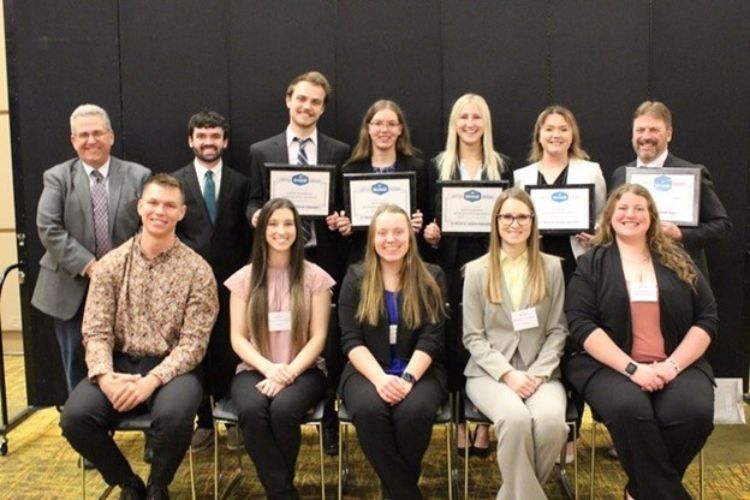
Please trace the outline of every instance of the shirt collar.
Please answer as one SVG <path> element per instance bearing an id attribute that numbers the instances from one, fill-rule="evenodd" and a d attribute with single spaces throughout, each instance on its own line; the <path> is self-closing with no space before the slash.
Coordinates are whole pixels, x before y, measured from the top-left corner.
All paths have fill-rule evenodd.
<path id="1" fill-rule="evenodd" d="M 195 158 L 193 163 L 196 171 L 197 176 L 199 180 L 203 180 L 207 171 L 212 171 L 215 178 L 220 176 L 223 165 L 223 160 L 220 159 L 218 165 L 212 169 L 208 169 L 198 158 Z"/>
<path id="2" fill-rule="evenodd" d="M 132 251 L 141 259 L 148 262 L 155 263 L 162 262 L 170 258 L 171 255 L 175 253 L 182 244 L 178 237 L 176 235 L 174 244 L 169 248 L 156 256 L 152 259 L 147 258 L 143 252 L 140 242 L 142 237 L 142 228 L 133 238 L 133 246 Z"/>
<path id="3" fill-rule="evenodd" d="M 656 158 L 650 163 L 643 163 L 638 157 L 636 161 L 638 168 L 663 168 L 664 165 L 669 152 L 668 148 L 666 148 L 665 151 Z"/>
<path id="4" fill-rule="evenodd" d="M 500 252 L 500 256 L 501 264 L 507 264 L 505 263 L 516 264 L 522 264 L 528 262 L 528 253 L 529 252 L 525 251 L 521 254 L 515 258 L 512 257 L 501 249 Z"/>
<path id="5" fill-rule="evenodd" d="M 294 139 L 298 137 L 292 130 L 290 124 L 286 130 L 286 140 L 287 148 L 290 148 L 294 140 Z M 300 137 L 300 139 L 304 139 L 309 138 L 313 144 L 317 146 L 318 142 L 318 133 L 316 127 L 309 136 L 305 137 Z"/>
<path id="6" fill-rule="evenodd" d="M 81 160 L 81 163 L 88 177 L 90 177 L 92 172 L 95 170 L 98 170 L 105 180 L 108 179 L 108 175 L 110 167 L 111 157 L 101 166 L 97 169 L 87 164 Z"/>

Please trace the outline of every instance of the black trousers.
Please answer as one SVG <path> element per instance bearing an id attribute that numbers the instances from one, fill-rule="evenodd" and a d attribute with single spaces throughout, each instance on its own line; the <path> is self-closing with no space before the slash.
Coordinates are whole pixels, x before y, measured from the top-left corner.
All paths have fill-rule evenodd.
<path id="1" fill-rule="evenodd" d="M 190 444 L 194 417 L 201 399 L 202 389 L 199 376 L 194 371 L 176 377 L 155 391 L 151 398 L 132 412 L 143 411 L 145 406 L 150 410 L 152 425 L 149 436 L 154 453 L 149 483 L 165 487 L 170 484 Z M 121 484 L 133 474 L 131 467 L 116 445 L 109 431 L 113 426 L 114 421 L 123 415 L 115 410 L 109 400 L 99 387 L 87 378 L 79 383 L 65 404 L 60 423 L 63 434 L 76 451 L 94 464 L 109 485 Z M 144 375 L 160 361 L 154 358 L 134 359 L 123 356 L 115 356 L 115 371 L 122 373 L 140 373 Z"/>
<path id="2" fill-rule="evenodd" d="M 327 385 L 326 377 L 318 368 L 312 368 L 298 376 L 294 382 L 282 390 L 272 400 L 263 395 L 254 386 L 266 377 L 256 371 L 245 371 L 236 375 L 232 383 L 231 394 L 239 413 L 239 427 L 242 433 L 244 445 L 254 464 L 260 480 L 269 499 L 297 499 L 298 495 L 294 486 L 295 468 L 301 441 L 301 433 L 300 426 L 307 412 L 323 398 Z"/>
<path id="3" fill-rule="evenodd" d="M 703 446 L 713 429 L 714 392 L 712 383 L 706 374 L 694 367 L 688 367 L 662 390 L 652 393 L 643 391 L 624 375 L 607 368 L 600 370 L 593 375 L 584 389 L 584 398 L 602 419 L 609 431 L 623 467 L 628 477 L 627 491 L 636 499 L 690 499 L 681 481 L 687 467 Z"/>
<path id="4" fill-rule="evenodd" d="M 436 414 L 444 397 L 444 391 L 437 379 L 428 371 L 420 381 L 416 383 L 405 400 L 394 406 L 390 406 L 381 399 L 372 383 L 359 373 L 355 373 L 346 380 L 342 391 L 345 404 L 356 428 L 361 448 L 378 475 L 389 495 L 396 500 L 410 500 L 423 498 L 417 485 L 421 472 L 421 462 L 429 445 Z"/>

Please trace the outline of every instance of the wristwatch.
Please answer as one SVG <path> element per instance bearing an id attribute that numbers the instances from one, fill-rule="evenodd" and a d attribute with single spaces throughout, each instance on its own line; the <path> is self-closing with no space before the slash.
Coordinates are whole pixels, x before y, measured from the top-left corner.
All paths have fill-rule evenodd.
<path id="1" fill-rule="evenodd" d="M 629 362 L 626 367 L 625 369 L 625 373 L 630 377 L 632 377 L 634 373 L 635 373 L 638 367 L 638 365 L 637 364 L 633 362 Z"/>
<path id="2" fill-rule="evenodd" d="M 401 376 L 402 379 L 411 384 L 415 384 L 418 380 L 410 373 L 405 371 Z"/>

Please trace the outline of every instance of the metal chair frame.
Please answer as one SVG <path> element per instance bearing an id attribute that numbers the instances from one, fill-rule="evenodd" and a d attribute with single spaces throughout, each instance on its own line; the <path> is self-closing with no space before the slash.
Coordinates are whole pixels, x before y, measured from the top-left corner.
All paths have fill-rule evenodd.
<path id="1" fill-rule="evenodd" d="M 238 450 L 238 467 L 240 474 L 233 479 L 225 491 L 219 497 L 219 484 L 222 477 L 218 444 L 219 424 L 238 425 L 238 412 L 234 404 L 229 397 L 225 397 L 213 406 L 214 434 L 214 499 L 225 498 L 232 490 L 240 478 L 243 470 L 241 458 L 245 451 L 241 445 Z M 320 455 L 320 470 L 321 498 L 326 499 L 325 486 L 324 453 L 322 421 L 324 412 L 325 398 L 311 408 L 301 425 L 311 425 L 318 428 L 318 435 Z"/>

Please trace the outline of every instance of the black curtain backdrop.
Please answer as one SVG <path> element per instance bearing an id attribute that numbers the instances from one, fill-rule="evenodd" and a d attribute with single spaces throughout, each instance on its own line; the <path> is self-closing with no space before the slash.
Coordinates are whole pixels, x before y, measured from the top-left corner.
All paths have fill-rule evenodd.
<path id="1" fill-rule="evenodd" d="M 709 249 L 711 275 L 722 318 L 720 335 L 708 354 L 718 376 L 747 377 L 750 342 L 748 338 L 748 158 L 750 154 L 750 66 L 750 3 L 745 0 L 691 0 L 498 1 L 426 0 L 419 1 L 231 0 L 103 0 L 95 2 L 68 0 L 5 0 L 5 10 L 17 227 L 27 237 L 19 252 L 26 265 L 22 296 L 29 403 L 40 406 L 63 403 L 64 381 L 50 320 L 28 305 L 43 251 L 35 229 L 36 206 L 42 189 L 42 171 L 74 155 L 69 140 L 68 116 L 79 103 L 94 102 L 109 110 L 116 133 L 115 155 L 141 163 L 156 171 L 172 171 L 190 161 L 186 125 L 189 116 L 202 108 L 216 109 L 232 121 L 231 146 L 224 160 L 247 173 L 249 144 L 282 131 L 288 119 L 283 97 L 289 80 L 305 70 L 318 69 L 330 78 L 335 90 L 318 128 L 350 144 L 355 142 L 363 113 L 375 99 L 392 98 L 404 108 L 415 144 L 429 157 L 442 150 L 450 107 L 455 99 L 469 90 L 484 95 L 491 107 L 496 148 L 512 157 L 515 167 L 524 166 L 535 116 L 549 103 L 570 106 L 579 120 L 584 146 L 608 177 L 614 168 L 635 158 L 629 141 L 633 108 L 647 98 L 663 100 L 673 110 L 675 134 L 669 150 L 688 160 L 706 164 L 714 175 L 717 191 L 736 226 L 731 238 Z"/>

